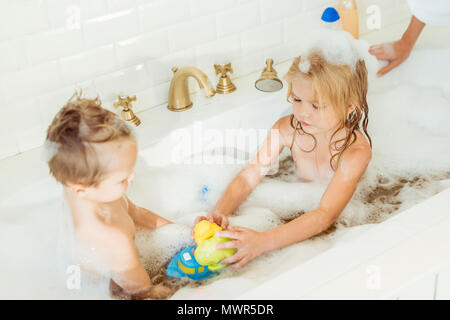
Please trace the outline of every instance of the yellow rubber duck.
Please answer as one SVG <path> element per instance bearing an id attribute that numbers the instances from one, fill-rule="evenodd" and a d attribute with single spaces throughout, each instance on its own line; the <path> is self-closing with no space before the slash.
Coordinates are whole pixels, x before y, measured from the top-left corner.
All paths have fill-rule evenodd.
<path id="1" fill-rule="evenodd" d="M 212 223 L 206 220 L 203 220 L 196 224 L 194 228 L 194 239 L 198 247 L 204 240 L 206 240 L 214 236 L 216 231 L 221 231 L 222 229 L 220 226 L 215 223 Z"/>
<path id="2" fill-rule="evenodd" d="M 202 265 L 207 265 L 210 271 L 217 271 L 227 266 L 219 262 L 235 253 L 235 249 L 228 249 L 216 250 L 216 244 L 233 240 L 225 237 L 216 237 L 215 233 L 223 229 L 216 224 L 202 219 L 194 228 L 194 238 L 197 244 L 194 254 L 197 262 Z"/>

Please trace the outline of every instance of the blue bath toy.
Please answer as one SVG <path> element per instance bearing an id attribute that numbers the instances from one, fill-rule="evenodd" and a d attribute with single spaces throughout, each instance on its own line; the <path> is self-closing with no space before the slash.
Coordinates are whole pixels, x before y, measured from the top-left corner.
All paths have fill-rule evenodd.
<path id="1" fill-rule="evenodd" d="M 340 19 L 339 14 L 335 8 L 331 7 L 327 7 L 324 11 L 321 17 L 321 20 L 325 22 L 332 23 Z"/>
<path id="2" fill-rule="evenodd" d="M 204 266 L 199 264 L 196 260 L 194 254 L 196 247 L 195 245 L 182 250 L 175 255 L 171 260 L 166 271 L 166 275 L 172 277 L 180 278 L 184 277 L 188 277 L 194 280 L 202 280 L 210 277 L 217 273 L 208 270 L 208 266 Z"/>
<path id="3" fill-rule="evenodd" d="M 207 185 L 203 185 L 201 191 L 201 195 L 200 200 L 204 202 L 208 201 L 207 200 L 207 194 L 209 190 L 208 186 Z"/>
<path id="4" fill-rule="evenodd" d="M 203 280 L 217 273 L 217 271 L 226 267 L 226 264 L 219 263 L 227 257 L 231 256 L 235 253 L 235 249 L 231 248 L 227 249 L 216 249 L 217 244 L 233 240 L 225 237 L 216 237 L 215 233 L 223 229 L 219 225 L 210 222 L 206 220 L 202 220 L 194 226 L 194 238 L 197 245 L 191 246 L 178 252 L 171 260 L 166 271 L 167 276 L 179 278 L 188 277 L 194 280 Z"/>
<path id="5" fill-rule="evenodd" d="M 209 191 L 209 189 L 207 185 L 206 185 L 204 185 L 202 189 L 202 194 L 207 194 L 205 193 Z"/>

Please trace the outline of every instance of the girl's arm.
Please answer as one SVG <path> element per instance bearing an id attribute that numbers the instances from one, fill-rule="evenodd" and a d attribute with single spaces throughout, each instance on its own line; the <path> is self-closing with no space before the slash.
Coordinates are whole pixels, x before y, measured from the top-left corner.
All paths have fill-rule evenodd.
<path id="1" fill-rule="evenodd" d="M 128 212 L 130 216 L 136 224 L 142 227 L 149 229 L 154 229 L 162 226 L 166 224 L 173 223 L 168 220 L 147 209 L 141 207 L 137 207 L 125 194 L 126 200 L 128 203 Z"/>
<path id="2" fill-rule="evenodd" d="M 280 123 L 285 118 L 282 118 L 275 123 L 255 157 L 248 164 L 230 183 L 210 214 L 216 215 L 229 216 L 241 204 L 256 187 L 267 173 L 278 158 L 284 146 L 283 139 L 280 132 Z M 200 217 L 195 221 L 198 222 L 203 217 Z M 227 225 L 221 225 L 225 228 Z"/>
<path id="3" fill-rule="evenodd" d="M 299 242 L 318 234 L 327 229 L 335 222 L 352 197 L 354 192 L 361 177 L 365 171 L 371 157 L 371 152 L 370 147 L 357 147 L 352 150 L 347 150 L 346 154 L 342 156 L 341 162 L 338 168 L 321 199 L 317 209 L 307 213 L 276 229 L 269 230 L 266 235 L 267 243 L 266 250 L 270 251 L 276 249 L 284 247 L 293 243 Z"/>
<path id="4" fill-rule="evenodd" d="M 371 158 L 371 150 L 369 146 L 365 146 L 359 147 L 355 146 L 346 151 L 342 156 L 340 164 L 321 199 L 317 209 L 304 214 L 288 223 L 268 231 L 260 233 L 246 228 L 238 227 L 229 230 L 216 232 L 216 235 L 222 237 L 228 237 L 236 240 L 217 245 L 217 249 L 234 248 L 240 249 L 236 254 L 222 261 L 223 264 L 235 263 L 233 267 L 238 268 L 244 265 L 261 254 L 299 242 L 309 238 L 329 228 L 337 219 L 351 198 L 361 177 L 363 174 Z"/>

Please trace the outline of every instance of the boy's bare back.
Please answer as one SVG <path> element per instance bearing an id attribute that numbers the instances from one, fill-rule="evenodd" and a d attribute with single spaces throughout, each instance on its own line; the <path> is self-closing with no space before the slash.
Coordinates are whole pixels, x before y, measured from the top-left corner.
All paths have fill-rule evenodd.
<path id="1" fill-rule="evenodd" d="M 98 261 L 108 261 L 108 268 L 119 265 L 121 262 L 115 253 L 119 247 L 124 245 L 124 243 L 134 241 L 135 225 L 128 212 L 127 204 L 125 198 L 104 204 L 98 208 L 89 208 L 69 200 L 73 219 L 77 245 L 81 255 L 80 259 L 80 263 L 83 268 L 94 271 L 100 267 Z"/>

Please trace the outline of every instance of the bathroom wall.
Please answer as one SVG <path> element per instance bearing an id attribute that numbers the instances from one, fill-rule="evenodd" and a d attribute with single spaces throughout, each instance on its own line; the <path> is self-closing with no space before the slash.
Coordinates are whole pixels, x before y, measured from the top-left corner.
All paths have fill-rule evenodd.
<path id="1" fill-rule="evenodd" d="M 112 110 L 112 102 L 119 94 L 136 95 L 135 112 L 139 112 L 165 104 L 167 100 L 172 66 L 194 65 L 202 69 L 214 85 L 217 81 L 213 65 L 231 62 L 234 70 L 233 79 L 262 69 L 266 58 L 271 57 L 278 63 L 294 57 L 301 45 L 302 34 L 320 25 L 320 16 L 324 8 L 331 5 L 335 6 L 338 1 L 310 0 L 25 0 L 0 0 L 0 159 L 40 146 L 44 141 L 46 129 L 54 115 L 77 88 L 88 88 L 90 93 L 98 93 L 106 106 Z M 374 3 L 382 10 L 382 27 L 406 18 L 410 14 L 405 1 L 401 0 L 358 0 L 361 35 L 369 33 L 365 23 L 367 17 L 366 8 Z M 198 90 L 197 86 L 190 82 L 191 90 Z"/>

